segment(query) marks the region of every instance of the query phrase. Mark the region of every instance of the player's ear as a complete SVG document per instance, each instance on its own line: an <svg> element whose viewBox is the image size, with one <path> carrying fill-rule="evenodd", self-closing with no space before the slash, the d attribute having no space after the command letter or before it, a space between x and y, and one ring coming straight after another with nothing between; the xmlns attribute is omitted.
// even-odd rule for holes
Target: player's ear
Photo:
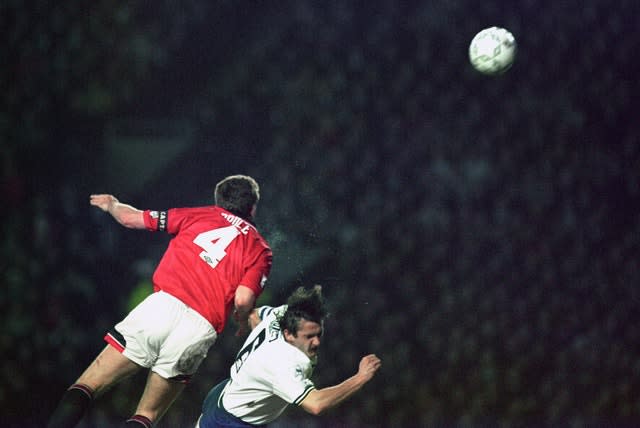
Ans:
<svg viewBox="0 0 640 428"><path fill-rule="evenodd" d="M295 335L292 334L288 329L284 329L283 331L283 335L286 342L290 343L294 341Z"/></svg>

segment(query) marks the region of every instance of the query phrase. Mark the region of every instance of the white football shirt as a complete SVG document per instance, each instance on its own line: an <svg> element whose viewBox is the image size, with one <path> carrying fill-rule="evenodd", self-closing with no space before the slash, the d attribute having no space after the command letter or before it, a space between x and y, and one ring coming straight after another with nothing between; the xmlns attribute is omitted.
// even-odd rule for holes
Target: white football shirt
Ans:
<svg viewBox="0 0 640 428"><path fill-rule="evenodd" d="M316 362L294 346L286 342L276 319L285 312L287 305L276 307L264 306L258 309L261 321L249 335L230 370L230 379L221 396L220 402L226 411L251 424L267 424L279 417L289 404L299 405L315 387L310 378Z"/></svg>

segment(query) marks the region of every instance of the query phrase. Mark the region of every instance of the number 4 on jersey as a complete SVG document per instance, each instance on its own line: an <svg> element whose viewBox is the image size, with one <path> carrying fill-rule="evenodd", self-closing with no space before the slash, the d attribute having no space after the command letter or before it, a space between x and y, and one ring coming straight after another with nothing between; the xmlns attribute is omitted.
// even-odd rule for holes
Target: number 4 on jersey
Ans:
<svg viewBox="0 0 640 428"><path fill-rule="evenodd" d="M226 256L226 249L230 244L240 233L238 229L234 226L228 226L201 233L192 241L204 250L200 253L200 257L213 268Z"/></svg>

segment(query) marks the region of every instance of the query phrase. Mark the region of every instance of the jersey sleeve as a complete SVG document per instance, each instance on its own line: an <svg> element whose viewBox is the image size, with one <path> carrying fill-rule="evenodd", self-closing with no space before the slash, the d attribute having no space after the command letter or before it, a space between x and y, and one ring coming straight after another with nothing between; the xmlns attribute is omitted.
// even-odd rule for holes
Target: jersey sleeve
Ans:
<svg viewBox="0 0 640 428"><path fill-rule="evenodd" d="M271 317L274 320L282 316L287 309L287 305L283 305L276 307L265 305L259 307L256 309L261 320L265 320L267 317Z"/></svg>
<svg viewBox="0 0 640 428"><path fill-rule="evenodd" d="M255 293L256 297L260 295L264 288L272 266L272 252L268 247L264 246L260 250L255 262L245 272L239 284L240 284L249 288Z"/></svg>
<svg viewBox="0 0 640 428"><path fill-rule="evenodd" d="M270 306L265 306L258 307L257 309L258 315L261 321L262 320L263 320L272 313L274 308Z"/></svg>
<svg viewBox="0 0 640 428"><path fill-rule="evenodd" d="M272 387L275 394L287 402L295 405L299 405L315 387L314 383L308 378L309 369L306 364L297 363L299 364L288 365L284 364L277 367L275 375L273 379Z"/></svg>
<svg viewBox="0 0 640 428"><path fill-rule="evenodd" d="M184 223L188 221L194 209L186 208L172 208L164 211L150 210L144 210L143 215L146 229L152 231L157 231L166 232L172 235L176 235L180 230Z"/></svg>

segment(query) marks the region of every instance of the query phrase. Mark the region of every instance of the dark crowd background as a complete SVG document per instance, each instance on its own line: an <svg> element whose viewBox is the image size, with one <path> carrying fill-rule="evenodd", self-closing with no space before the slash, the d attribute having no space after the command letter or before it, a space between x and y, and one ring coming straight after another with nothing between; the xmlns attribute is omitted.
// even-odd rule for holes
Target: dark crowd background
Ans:
<svg viewBox="0 0 640 428"><path fill-rule="evenodd" d="M151 289L149 278L170 237L125 229L88 203L89 193L108 192L137 207L159 209L210 203L215 182L232 172L252 174L263 186L257 224L274 248L274 272L260 303L280 304L295 286L322 283L331 311L315 380L322 387L354 374L361 355L375 351L384 362L380 374L350 401L318 418L290 408L275 427L453 427L640 426L640 220L640 131L637 107L640 4L636 0L484 1L160 1L154 2L5 0L0 7L1 55L2 284L0 290L0 426L40 426L64 391L103 347L102 335ZM197 377L160 422L159 427L193 427L206 391L224 377L240 343L232 324L211 350ZM502 76L486 77L472 70L467 57L468 43L476 32L493 24L510 29L519 43L515 66ZM81 426L109 427L132 413L145 381L143 374L107 392Z"/></svg>

